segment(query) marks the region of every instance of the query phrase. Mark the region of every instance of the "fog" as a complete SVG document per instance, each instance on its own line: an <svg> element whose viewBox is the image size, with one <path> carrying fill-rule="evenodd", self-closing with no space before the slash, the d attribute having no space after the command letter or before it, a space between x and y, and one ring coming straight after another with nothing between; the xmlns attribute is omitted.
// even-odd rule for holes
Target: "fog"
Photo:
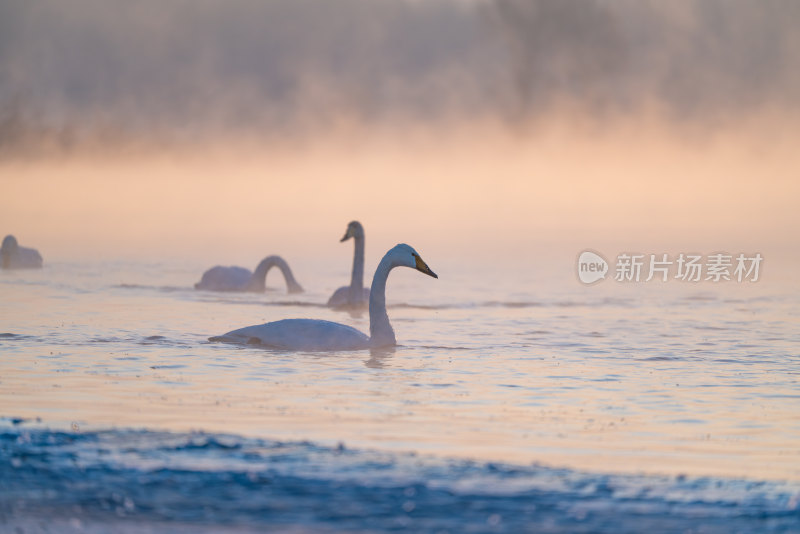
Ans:
<svg viewBox="0 0 800 534"><path fill-rule="evenodd" d="M566 105L605 119L640 114L654 107L671 120L709 122L776 109L796 115L800 90L800 5L790 0L684 0L679 2L554 0L459 1L455 0L272 0L183 0L110 3L99 0L4 0L0 5L0 106L2 117L0 144L6 152L25 144L49 140L65 146L89 140L192 140L225 132L247 132L269 137L318 133L320 128L346 122L407 125L408 121L434 123L491 116L518 127Z"/></svg>
<svg viewBox="0 0 800 534"><path fill-rule="evenodd" d="M800 227L794 199L798 198L797 154L800 82L800 4L791 0L687 0L667 3L632 0L424 0L182 0L111 3L100 0L3 0L0 4L0 183L5 202L0 214L0 232L17 234L21 244L39 247L45 257L170 256L249 265L270 252L314 258L343 253L337 241L350 219L360 218L367 228L368 244L385 248L401 240L463 260L479 250L524 262L542 251L561 249L571 256L582 247L638 248L645 252L769 251L793 259L798 248L786 229Z"/></svg>

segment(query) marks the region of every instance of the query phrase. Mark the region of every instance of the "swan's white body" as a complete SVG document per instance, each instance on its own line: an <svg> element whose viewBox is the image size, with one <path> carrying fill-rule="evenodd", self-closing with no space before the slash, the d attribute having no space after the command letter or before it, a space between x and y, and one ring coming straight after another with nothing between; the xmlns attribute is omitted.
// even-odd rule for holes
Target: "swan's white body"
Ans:
<svg viewBox="0 0 800 534"><path fill-rule="evenodd" d="M370 291L370 288L365 288L355 289L350 286L342 286L335 291L328 301L327 306L339 310L362 310L368 307Z"/></svg>
<svg viewBox="0 0 800 534"><path fill-rule="evenodd" d="M338 288L328 301L327 306L338 309L362 309L368 307L370 290L364 287L363 281L364 275L365 234L362 225L357 221L351 221L348 226L346 233L339 242L343 242L350 238L355 239L353 265L350 285Z"/></svg>
<svg viewBox="0 0 800 534"><path fill-rule="evenodd" d="M350 326L323 320L307 319L286 319L264 324L251 326L239 329L218 337L210 338L211 341L219 341L235 343L262 345L278 349L303 350L358 350L370 347L370 337Z"/></svg>
<svg viewBox="0 0 800 534"><path fill-rule="evenodd" d="M292 350L355 350L396 345L396 339L387 314L385 300L385 288L389 273L394 267L403 266L414 268L433 277L439 278L425 263L412 247L400 243L386 253L376 269L371 288L369 304L370 328L370 337L349 326L324 320L302 319L290 319L246 327L229 332L221 336L209 338L210 341L217 341L244 344L256 344L272 348Z"/></svg>
<svg viewBox="0 0 800 534"><path fill-rule="evenodd" d="M273 267L279 267L285 279L288 293L296 293L303 292L303 288L297 283L286 261L278 256L269 256L261 260L254 273L242 267L232 266L216 266L206 271L199 282L195 284L195 288L200 290L262 292L266 290L265 282L268 271Z"/></svg>
<svg viewBox="0 0 800 534"><path fill-rule="evenodd" d="M8 235L3 240L0 250L0 266L4 269L30 269L41 268L43 263L42 257L38 251L34 249L19 246L16 238L12 235Z"/></svg>

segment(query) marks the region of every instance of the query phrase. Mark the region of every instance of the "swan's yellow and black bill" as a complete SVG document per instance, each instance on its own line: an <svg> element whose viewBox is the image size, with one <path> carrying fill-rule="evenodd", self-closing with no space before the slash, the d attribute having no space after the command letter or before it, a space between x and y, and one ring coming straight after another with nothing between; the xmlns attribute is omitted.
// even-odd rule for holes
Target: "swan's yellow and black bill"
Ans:
<svg viewBox="0 0 800 534"><path fill-rule="evenodd" d="M419 255L415 255L416 269L423 273L438 279L438 275L432 271Z"/></svg>
<svg viewBox="0 0 800 534"><path fill-rule="evenodd" d="M347 240L352 237L353 237L352 233L352 229L349 225L345 234L340 240L340 242L343 242Z"/></svg>

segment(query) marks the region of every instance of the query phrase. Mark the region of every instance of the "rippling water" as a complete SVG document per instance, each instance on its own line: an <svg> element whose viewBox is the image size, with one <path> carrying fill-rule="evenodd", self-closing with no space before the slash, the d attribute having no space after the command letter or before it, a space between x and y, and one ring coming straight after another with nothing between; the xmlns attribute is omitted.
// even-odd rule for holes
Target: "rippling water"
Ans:
<svg viewBox="0 0 800 534"><path fill-rule="evenodd" d="M367 332L369 319L326 309L320 305L348 276L294 267L308 294L287 295L271 272L267 294L215 294L191 289L206 266L175 263L50 263L40 272L0 272L0 413L3 417L0 451L0 522L28 531L139 531L258 530L268 525L296 531L375 531L406 528L417 531L638 532L644 530L722 532L800 532L800 414L798 292L768 284L578 284L567 264L561 272L471 272L423 254L441 279L436 281L409 270L395 270L389 280L389 312L400 346L393 350L367 352L295 353L209 343L206 338L238 327L288 317L314 317L344 322Z"/></svg>

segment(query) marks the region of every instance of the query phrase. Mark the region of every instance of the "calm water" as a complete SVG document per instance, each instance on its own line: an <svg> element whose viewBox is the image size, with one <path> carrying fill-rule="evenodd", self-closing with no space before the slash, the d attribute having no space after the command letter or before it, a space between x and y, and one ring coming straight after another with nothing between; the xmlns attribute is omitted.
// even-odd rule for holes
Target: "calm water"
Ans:
<svg viewBox="0 0 800 534"><path fill-rule="evenodd" d="M207 265L183 263L48 263L41 272L0 272L0 523L27 532L258 531L270 525L287 531L582 532L696 531L701 532L800 532L800 294L777 284L621 284L608 281L586 288L573 279L572 265L551 264L548 271L478 272L421 253L441 278L437 281L409 270L395 270L389 280L389 312L400 346L393 350L371 352L293 353L209 343L206 338L243 326L288 317L314 317L344 322L367 332L369 320L319 306L347 277L346 270L331 273L324 262L292 265L307 294L287 296L276 273L270 273L267 294L215 294L191 289Z"/></svg>

